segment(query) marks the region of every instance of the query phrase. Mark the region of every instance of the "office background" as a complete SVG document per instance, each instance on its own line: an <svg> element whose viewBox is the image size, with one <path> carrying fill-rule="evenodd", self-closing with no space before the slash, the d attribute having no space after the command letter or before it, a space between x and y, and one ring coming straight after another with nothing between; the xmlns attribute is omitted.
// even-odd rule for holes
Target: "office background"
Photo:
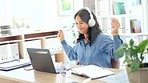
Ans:
<svg viewBox="0 0 148 83"><path fill-rule="evenodd" d="M141 25L141 30L142 30L139 35L139 33L136 33L136 36L132 34L129 33L125 35L124 33L123 35L123 39L124 39L128 38L126 37L133 38L137 41L138 41L141 39L141 35L145 34L146 37L143 38L147 38L148 34L148 23L147 25L148 17L148 11L146 10L148 7L148 1L146 0L133 0L125 2L127 1L125 0L104 0L104 2L101 1L103 0L52 0L54 1L46 0L0 0L0 26L10 25L10 26L12 29L12 34L26 33L38 31L52 30L63 29L63 30L65 33L65 35L70 35L66 37L66 39L69 44L73 46L73 35L71 34L72 32L73 31L69 30L74 22L73 15L81 8L85 6L88 6L96 15L101 17L101 21L98 17L99 22L103 22L99 24L102 24L102 27L106 27L104 23L106 23L108 19L108 17L114 17L114 16L120 19L121 17L121 23L123 23L123 27L127 27L124 25L128 25L129 26L126 20L129 19L126 15L122 15L118 17L118 15L114 15L113 13L109 13L109 15L104 15L104 18L95 11L99 11L98 7L99 9L98 5L103 4L100 8L101 11L101 7L104 8L104 6L108 7L108 8L112 6L113 5L109 5L113 2L122 2L130 4L134 5L134 8L133 6L130 5L131 8L132 6L131 10L135 10L133 13L135 15L139 15L141 16L138 16L138 21L140 17ZM63 8L62 4L66 5L66 7L64 6ZM103 29L105 31L107 31L107 28ZM139 13L140 14L136 14L138 13L135 11L138 11ZM135 8L139 8L139 11ZM128 27L128 33L130 30L129 29ZM125 3L125 8L127 7ZM125 40L125 42L127 41L129 40ZM127 11L129 10L124 9ZM140 9L141 8L142 9L141 11ZM109 32L110 31L106 32L109 33ZM138 38L138 39L136 38L137 36Z"/></svg>

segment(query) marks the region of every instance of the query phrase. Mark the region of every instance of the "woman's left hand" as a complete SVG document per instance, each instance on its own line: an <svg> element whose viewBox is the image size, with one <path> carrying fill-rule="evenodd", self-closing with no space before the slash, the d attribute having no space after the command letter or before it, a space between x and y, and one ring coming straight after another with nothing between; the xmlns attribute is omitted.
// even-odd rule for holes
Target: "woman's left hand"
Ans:
<svg viewBox="0 0 148 83"><path fill-rule="evenodd" d="M120 25L120 24L118 20L114 18L111 19L112 32L111 33L113 36L118 35L119 35L119 30L118 32Z"/></svg>

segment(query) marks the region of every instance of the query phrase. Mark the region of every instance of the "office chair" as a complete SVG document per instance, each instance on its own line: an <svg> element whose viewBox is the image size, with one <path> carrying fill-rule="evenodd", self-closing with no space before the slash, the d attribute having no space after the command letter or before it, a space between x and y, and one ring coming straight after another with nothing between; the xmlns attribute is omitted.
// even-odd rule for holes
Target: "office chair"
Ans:
<svg viewBox="0 0 148 83"><path fill-rule="evenodd" d="M112 68L114 68L119 69L120 63L119 59L111 58L111 62Z"/></svg>

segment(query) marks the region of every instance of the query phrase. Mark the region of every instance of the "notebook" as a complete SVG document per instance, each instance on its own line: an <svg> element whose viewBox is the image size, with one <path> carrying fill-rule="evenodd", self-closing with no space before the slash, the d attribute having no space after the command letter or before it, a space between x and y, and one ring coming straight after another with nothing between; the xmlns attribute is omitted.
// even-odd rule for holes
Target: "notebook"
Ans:
<svg viewBox="0 0 148 83"><path fill-rule="evenodd" d="M115 73L109 70L105 69L104 69L100 67L93 65L85 65L87 66L83 66L72 68L71 71L72 69L72 74L74 74L87 77L93 79L95 79L108 76L111 75L113 75Z"/></svg>
<svg viewBox="0 0 148 83"><path fill-rule="evenodd" d="M60 72L60 68L55 66L52 59L51 54L49 50L49 49L35 48L27 48L27 51L29 55L32 66L34 70L39 71L51 73L55 73L56 74Z"/></svg>

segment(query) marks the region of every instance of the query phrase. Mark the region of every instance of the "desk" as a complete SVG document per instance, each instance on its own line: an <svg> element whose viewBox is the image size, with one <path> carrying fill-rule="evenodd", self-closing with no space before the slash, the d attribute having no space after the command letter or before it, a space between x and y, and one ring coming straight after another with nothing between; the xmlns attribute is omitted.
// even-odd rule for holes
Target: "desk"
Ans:
<svg viewBox="0 0 148 83"><path fill-rule="evenodd" d="M102 83L128 83L128 79L126 73L126 71L125 70L113 69L108 69L110 70L116 73L114 74L116 75L113 75L109 76L94 80L89 80L89 78L87 78L75 75L72 74L67 77L67 78L62 76L61 74L55 74L43 72L33 70L27 71L23 69L25 68L22 68L18 69L10 71L0 71L0 82L3 83L99 83L97 82Z"/></svg>

